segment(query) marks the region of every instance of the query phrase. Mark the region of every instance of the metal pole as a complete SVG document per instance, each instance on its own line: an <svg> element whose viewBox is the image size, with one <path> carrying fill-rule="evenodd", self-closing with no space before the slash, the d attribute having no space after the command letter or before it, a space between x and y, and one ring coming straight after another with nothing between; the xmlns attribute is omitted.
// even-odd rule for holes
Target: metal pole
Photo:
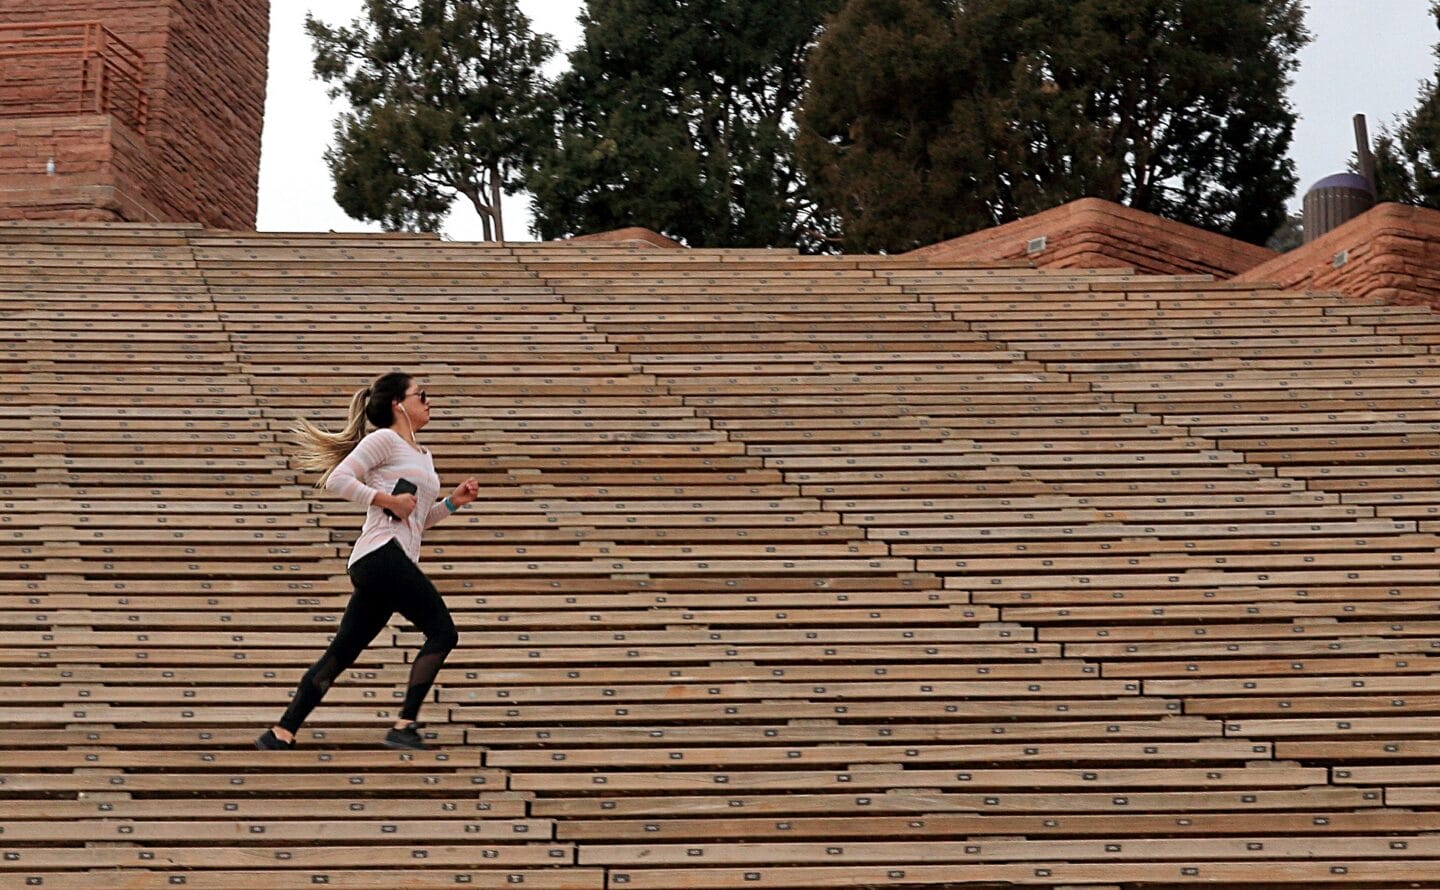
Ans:
<svg viewBox="0 0 1440 890"><path fill-rule="evenodd" d="M91 50L92 27L89 23L82 26L83 33L81 55L81 74L80 89L77 106L78 113L84 113L86 97L89 90L90 60Z"/></svg>
<svg viewBox="0 0 1440 890"><path fill-rule="evenodd" d="M1353 118L1358 165L1360 174L1367 180L1373 193L1378 194L1378 185L1376 181L1375 162L1371 152L1367 129L1366 118L1364 114L1356 114Z"/></svg>

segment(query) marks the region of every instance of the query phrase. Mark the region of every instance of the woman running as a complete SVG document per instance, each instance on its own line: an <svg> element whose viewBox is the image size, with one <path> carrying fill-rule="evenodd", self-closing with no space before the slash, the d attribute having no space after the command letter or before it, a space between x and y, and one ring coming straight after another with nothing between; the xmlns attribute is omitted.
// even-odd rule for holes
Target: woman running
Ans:
<svg viewBox="0 0 1440 890"><path fill-rule="evenodd" d="M418 445L415 435L431 419L428 395L408 374L393 372L381 376L351 399L346 429L334 435L301 417L294 429L301 441L298 463L302 469L324 473L316 484L369 508L347 566L354 590L332 643L301 679L289 706L277 724L255 739L259 749L291 749L295 743L295 733L340 673L348 668L397 610L425 634L425 641L411 667L406 696L397 721L384 738L385 747L425 749L417 721L419 710L444 661L459 639L442 597L418 566L422 532L479 495L476 479L467 478L444 501L437 501L440 485L430 452ZM414 493L392 493L401 478L415 485ZM377 429L365 436L366 420Z"/></svg>

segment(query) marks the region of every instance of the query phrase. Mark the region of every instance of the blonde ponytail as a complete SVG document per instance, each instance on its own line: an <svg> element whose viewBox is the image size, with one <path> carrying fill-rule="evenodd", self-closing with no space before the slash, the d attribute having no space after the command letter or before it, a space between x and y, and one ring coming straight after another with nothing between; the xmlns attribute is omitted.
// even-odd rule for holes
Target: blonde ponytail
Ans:
<svg viewBox="0 0 1440 890"><path fill-rule="evenodd" d="M366 429L366 407L372 392L372 387L367 387L356 392L350 403L346 426L338 433L332 433L303 417L297 417L291 430L299 440L295 463L302 471L323 473L313 487L317 489L324 487L334 469L363 440Z"/></svg>

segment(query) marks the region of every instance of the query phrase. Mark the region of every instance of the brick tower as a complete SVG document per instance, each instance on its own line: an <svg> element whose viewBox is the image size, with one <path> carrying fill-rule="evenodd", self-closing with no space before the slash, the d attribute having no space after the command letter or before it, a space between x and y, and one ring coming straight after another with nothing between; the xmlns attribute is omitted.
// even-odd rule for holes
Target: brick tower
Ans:
<svg viewBox="0 0 1440 890"><path fill-rule="evenodd" d="M266 82L269 0L5 0L0 5L0 219L46 219L199 222L218 229L255 229L261 132Z"/></svg>

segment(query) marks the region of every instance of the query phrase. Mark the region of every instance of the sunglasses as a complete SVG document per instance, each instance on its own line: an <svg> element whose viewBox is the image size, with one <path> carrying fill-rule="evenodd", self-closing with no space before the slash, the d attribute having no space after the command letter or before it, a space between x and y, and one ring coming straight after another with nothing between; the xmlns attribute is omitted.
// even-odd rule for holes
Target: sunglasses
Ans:
<svg viewBox="0 0 1440 890"><path fill-rule="evenodd" d="M422 404L428 405L429 402L426 390L420 389L413 393L409 393L406 397L413 395L417 396Z"/></svg>

